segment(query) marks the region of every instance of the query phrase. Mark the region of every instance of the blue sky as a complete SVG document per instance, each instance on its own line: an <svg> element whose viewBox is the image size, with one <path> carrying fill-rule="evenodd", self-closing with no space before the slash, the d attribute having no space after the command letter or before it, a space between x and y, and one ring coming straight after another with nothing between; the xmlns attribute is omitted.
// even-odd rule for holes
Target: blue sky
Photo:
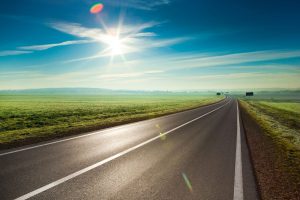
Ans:
<svg viewBox="0 0 300 200"><path fill-rule="evenodd" d="M88 0L25 0L2 0L0 8L0 89L52 88L65 87L83 87L144 90L196 90L290 88L300 88L300 2L296 0L242 0L187 0L104 0L100 1ZM98 14L92 14L88 11L96 3L104 4L104 9Z"/></svg>

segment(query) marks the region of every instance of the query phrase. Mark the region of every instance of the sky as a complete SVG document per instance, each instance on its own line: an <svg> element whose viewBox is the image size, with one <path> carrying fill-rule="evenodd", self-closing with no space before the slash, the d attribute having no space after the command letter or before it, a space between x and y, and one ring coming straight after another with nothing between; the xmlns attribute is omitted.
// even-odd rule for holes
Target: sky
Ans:
<svg viewBox="0 0 300 200"><path fill-rule="evenodd" d="M134 90L202 90L275 89L300 89L300 1L296 0L153 0L104 0L100 1L90 0L2 0L0 7L0 90L16 89L81 87ZM103 6L101 11L97 13L91 13L91 8L99 3Z"/></svg>

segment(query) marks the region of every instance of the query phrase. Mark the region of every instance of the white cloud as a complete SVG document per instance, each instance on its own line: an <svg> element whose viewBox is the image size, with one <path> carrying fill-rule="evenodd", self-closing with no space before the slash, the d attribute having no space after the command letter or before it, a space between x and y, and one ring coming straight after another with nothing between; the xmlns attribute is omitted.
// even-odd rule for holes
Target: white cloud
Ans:
<svg viewBox="0 0 300 200"><path fill-rule="evenodd" d="M136 77L140 77L146 75L153 74L162 73L165 71L157 70L155 71L150 71L138 72L128 73L124 73L108 74L100 75L99 78L110 79L128 78Z"/></svg>
<svg viewBox="0 0 300 200"><path fill-rule="evenodd" d="M300 58L300 50L270 50L268 51L258 51L238 53L233 53L217 55L193 54L192 53L186 54L175 54L167 56L163 56L158 58L150 58L145 61L143 65L147 68L151 67L152 68L162 68L169 71L172 70L177 70L195 68L201 68L223 66L236 65L241 64L258 62L265 61L271 61L292 58Z"/></svg>
<svg viewBox="0 0 300 200"><path fill-rule="evenodd" d="M74 40L72 41L66 41L59 43L46 44L40 45L34 45L18 47L19 49L26 50L33 50L37 51L46 50L54 47L63 46L78 44L83 44L95 42L92 40Z"/></svg>
<svg viewBox="0 0 300 200"><path fill-rule="evenodd" d="M209 79L213 80L222 79L230 79L247 78L264 77L266 77L267 73L260 73L254 72L251 72L247 73L233 73L225 74L227 73L222 74L218 74L204 75L197 75L185 77L184 79L195 80L202 80Z"/></svg>
<svg viewBox="0 0 300 200"><path fill-rule="evenodd" d="M143 30L151 28L160 24L162 23L154 22L150 22L141 24L133 25L122 25L118 31L118 27L112 28L107 28L107 30L99 28L95 28L85 27L80 24L76 23L58 22L54 22L56 23L50 23L49 25L53 28L57 30L77 37L93 39L99 41L106 42L108 33L109 32L111 33L119 31L121 36L134 37L151 37L156 36L156 34L152 32L146 32Z"/></svg>
<svg viewBox="0 0 300 200"><path fill-rule="evenodd" d="M53 28L59 31L72 35L82 38L88 38L96 40L101 40L104 35L105 37L105 34L102 29L96 28L88 28L84 27L77 23L76 23L56 22L54 23L53 23L48 24Z"/></svg>
<svg viewBox="0 0 300 200"><path fill-rule="evenodd" d="M106 49L104 49L104 50L93 55L79 58L72 59L63 61L62 63L67 63L78 62L83 61L96 59L100 58L107 57L111 56L110 52ZM138 51L138 49L133 47L127 47L126 50L126 54L136 52Z"/></svg>
<svg viewBox="0 0 300 200"><path fill-rule="evenodd" d="M5 51L0 51L0 56L6 56L19 55L32 53L32 51L27 51L13 50L7 50Z"/></svg>
<svg viewBox="0 0 300 200"><path fill-rule="evenodd" d="M138 33L134 35L137 37L153 37L158 35L152 32L146 32L144 33Z"/></svg>
<svg viewBox="0 0 300 200"><path fill-rule="evenodd" d="M37 45L33 45L17 47L18 50L12 50L0 51L0 56L9 56L27 54L32 53L35 51L40 51L49 49L54 47L71 45L91 43L95 41L96 40L92 38L88 40L80 40L66 41L58 43L45 44ZM80 30L76 29L78 31L82 31ZM72 25L71 23L70 27ZM71 31L70 29L69 31ZM84 34L83 32L82 34Z"/></svg>
<svg viewBox="0 0 300 200"><path fill-rule="evenodd" d="M131 47L127 47L126 52L129 53L135 52L142 49L142 47L147 48L155 48L182 42L187 39L181 38L177 38L161 40L156 39L157 34L153 32L146 31L144 30L152 28L161 24L157 22L150 22L134 25L122 25L118 31L118 27L114 28L108 28L107 30L99 28L93 28L85 27L77 23L56 22L48 24L52 28L64 33L72 35L82 39L81 40L65 41L57 43L44 44L38 45L32 45L17 47L18 50L0 51L0 56L8 56L25 54L32 53L35 51L40 51L45 50L56 47L97 42L105 44L111 39L108 33L113 33L119 31L120 37L125 38L130 42L134 43ZM71 60L71 62L98 58L101 57L109 56L108 51L101 51L94 55L82 58Z"/></svg>
<svg viewBox="0 0 300 200"><path fill-rule="evenodd" d="M218 66L222 65L239 64L239 63L254 62L272 60L276 60L296 57L300 57L300 51L281 51L271 50L269 51L259 51L240 53L236 53L220 55L203 57L197 58L197 54L193 57L176 57L174 61L172 62L179 64L183 64L191 68L196 67Z"/></svg>
<svg viewBox="0 0 300 200"><path fill-rule="evenodd" d="M162 24L157 22L150 22L141 24L133 25L120 25L120 27L108 28L103 29L97 28L91 28L85 27L77 23L56 22L49 25L56 30L81 38L90 39L98 42L108 46L113 37L117 34L119 35L119 38L122 42L122 46L123 54L127 54L137 52L141 52L146 49L164 47L173 45L184 42L193 38L189 37L183 37L175 38L159 39L156 33L147 31L146 30ZM90 56L68 60L63 63L65 63L82 61L87 60L95 59L103 57L111 56L111 52L107 48Z"/></svg>

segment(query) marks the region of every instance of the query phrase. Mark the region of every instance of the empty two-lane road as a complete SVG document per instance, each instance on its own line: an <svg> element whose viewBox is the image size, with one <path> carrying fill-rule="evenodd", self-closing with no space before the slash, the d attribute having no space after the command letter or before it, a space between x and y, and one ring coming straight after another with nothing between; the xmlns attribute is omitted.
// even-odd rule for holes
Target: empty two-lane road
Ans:
<svg viewBox="0 0 300 200"><path fill-rule="evenodd" d="M7 199L181 199L210 199L235 200L240 199L251 200L259 198L257 192L243 131L242 125L239 120L238 108L235 100L228 98L218 103L154 119L130 124L74 137L67 138L37 145L29 146L0 153L0 199Z"/></svg>

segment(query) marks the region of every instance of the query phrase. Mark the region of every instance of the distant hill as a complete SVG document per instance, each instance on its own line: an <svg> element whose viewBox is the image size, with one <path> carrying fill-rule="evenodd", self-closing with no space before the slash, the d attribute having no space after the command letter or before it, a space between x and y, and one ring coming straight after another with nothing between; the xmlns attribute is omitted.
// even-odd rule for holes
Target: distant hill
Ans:
<svg viewBox="0 0 300 200"><path fill-rule="evenodd" d="M40 95L214 95L219 92L223 90L217 91L212 91L214 90L206 91L155 91L121 90L115 90L100 88L43 88L39 89L35 89L13 90L0 90L0 95ZM276 96L300 98L300 90L267 90L263 91L263 90L259 91L255 90L254 92L255 96L264 97L272 97ZM246 91L252 91L250 90L239 91L235 91L227 93L229 94L234 95L244 95ZM227 89L223 91L228 91Z"/></svg>
<svg viewBox="0 0 300 200"><path fill-rule="evenodd" d="M33 89L15 90L2 90L1 89L0 94L45 94L43 95L52 94L98 94L113 93L114 91L106 89L92 88L45 88L41 89Z"/></svg>
<svg viewBox="0 0 300 200"><path fill-rule="evenodd" d="M13 90L0 90L0 94L15 95L140 95L163 95L167 94L170 95L187 94L191 95L195 94L200 95L198 94L205 95L213 95L216 93L212 91L199 92L195 91L182 91L178 92L166 91L145 91L123 90L115 90L99 88L44 88L42 89L35 89Z"/></svg>

